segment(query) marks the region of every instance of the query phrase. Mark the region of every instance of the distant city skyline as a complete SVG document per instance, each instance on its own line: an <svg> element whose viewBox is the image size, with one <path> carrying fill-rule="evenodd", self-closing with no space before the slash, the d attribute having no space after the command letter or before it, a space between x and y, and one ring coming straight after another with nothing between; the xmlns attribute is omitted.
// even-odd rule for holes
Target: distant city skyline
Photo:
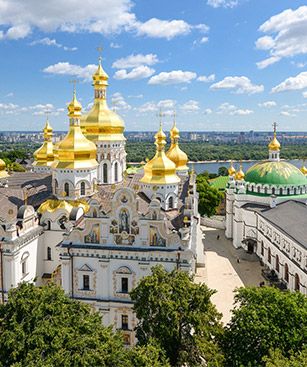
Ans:
<svg viewBox="0 0 307 367"><path fill-rule="evenodd" d="M85 112L90 108L93 97L91 75L95 71L99 54L97 47L102 46L103 67L109 76L108 105L115 108L125 121L127 131L155 131L158 127L158 112L160 107L165 114L164 130L169 130L172 124L172 113L176 110L178 128L183 131L272 131L272 122L277 121L279 131L307 132L307 8L305 0L193 0L193 7L182 0L167 2L160 0L150 1L132 0L76 0L72 1L50 0L37 5L34 1L2 0L3 6L0 17L0 131L40 131L44 125L46 111L50 111L50 121L55 131L65 131L68 126L66 106L72 95L71 79L78 79L77 94Z"/></svg>

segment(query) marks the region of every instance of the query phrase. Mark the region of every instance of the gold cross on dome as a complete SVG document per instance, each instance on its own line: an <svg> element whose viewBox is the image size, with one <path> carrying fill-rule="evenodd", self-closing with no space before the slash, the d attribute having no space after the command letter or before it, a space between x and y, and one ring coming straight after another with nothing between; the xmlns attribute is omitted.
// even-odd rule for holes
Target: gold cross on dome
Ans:
<svg viewBox="0 0 307 367"><path fill-rule="evenodd" d="M273 123L274 133L276 133L277 127L278 126L276 122Z"/></svg>
<svg viewBox="0 0 307 367"><path fill-rule="evenodd" d="M95 49L98 51L99 57L99 62L103 61L102 60L102 55L103 47L101 46L99 46Z"/></svg>
<svg viewBox="0 0 307 367"><path fill-rule="evenodd" d="M75 96L76 93L76 84L80 82L79 81L75 79L73 79L68 82L72 84L73 84L73 92Z"/></svg>
<svg viewBox="0 0 307 367"><path fill-rule="evenodd" d="M46 116L47 121L49 121L49 117L51 113L51 111L49 110L45 110L44 112Z"/></svg>
<svg viewBox="0 0 307 367"><path fill-rule="evenodd" d="M162 108L160 107L158 115L160 123L160 128L162 125L162 118L166 115L162 112Z"/></svg>

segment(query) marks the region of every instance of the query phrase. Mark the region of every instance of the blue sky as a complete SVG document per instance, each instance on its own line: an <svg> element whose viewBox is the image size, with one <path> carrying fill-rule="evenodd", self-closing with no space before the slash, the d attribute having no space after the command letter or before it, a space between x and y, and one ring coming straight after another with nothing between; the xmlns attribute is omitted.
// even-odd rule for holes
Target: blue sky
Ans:
<svg viewBox="0 0 307 367"><path fill-rule="evenodd" d="M93 95L91 76L98 58L97 46L103 45L103 66L109 75L108 101L125 120L127 130L155 130L158 125L157 112L162 108L166 130L171 126L172 114L175 109L180 130L270 130L273 122L278 121L280 130L306 130L307 110L307 10L306 1L284 0L197 0L186 1L138 0L50 0L43 2L36 0L0 0L0 130L40 130L44 124L46 109L51 111L50 122L56 130L67 130L66 103L70 101L72 92L71 79L78 79L77 93L85 111L89 108Z"/></svg>

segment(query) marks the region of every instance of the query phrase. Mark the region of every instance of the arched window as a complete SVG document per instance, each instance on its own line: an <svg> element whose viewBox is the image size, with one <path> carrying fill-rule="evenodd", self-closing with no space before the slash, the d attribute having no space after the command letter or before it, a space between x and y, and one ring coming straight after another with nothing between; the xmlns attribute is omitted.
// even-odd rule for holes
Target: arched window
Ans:
<svg viewBox="0 0 307 367"><path fill-rule="evenodd" d="M85 182L81 182L80 187L80 193L83 197L85 194Z"/></svg>
<svg viewBox="0 0 307 367"><path fill-rule="evenodd" d="M275 195L275 187L273 187L272 190L272 195Z"/></svg>
<svg viewBox="0 0 307 367"><path fill-rule="evenodd" d="M295 277L295 286L294 284L295 288L294 286L295 291L300 291L300 279L298 274L296 272Z"/></svg>
<svg viewBox="0 0 307 367"><path fill-rule="evenodd" d="M96 218L97 216L97 210L95 209L93 209L93 217Z"/></svg>
<svg viewBox="0 0 307 367"><path fill-rule="evenodd" d="M267 194L268 190L268 188L266 186L264 189L264 193Z"/></svg>
<svg viewBox="0 0 307 367"><path fill-rule="evenodd" d="M115 182L118 182L118 164L119 163L115 162L114 167L114 178Z"/></svg>
<svg viewBox="0 0 307 367"><path fill-rule="evenodd" d="M297 189L295 187L294 189L294 195L298 194L297 193Z"/></svg>
<svg viewBox="0 0 307 367"><path fill-rule="evenodd" d="M264 256L264 244L262 240L261 245L261 255Z"/></svg>
<svg viewBox="0 0 307 367"><path fill-rule="evenodd" d="M284 189L280 188L279 193L281 196L283 194L283 190Z"/></svg>
<svg viewBox="0 0 307 367"><path fill-rule="evenodd" d="M287 195L290 195L290 188L287 188Z"/></svg>
<svg viewBox="0 0 307 367"><path fill-rule="evenodd" d="M64 188L65 196L67 196L68 198L69 194L69 183L65 183L64 186Z"/></svg>
<svg viewBox="0 0 307 367"><path fill-rule="evenodd" d="M174 205L173 201L173 197L171 196L168 201L168 208L171 209L172 209Z"/></svg>
<svg viewBox="0 0 307 367"><path fill-rule="evenodd" d="M108 167L107 163L104 163L103 166L103 181L104 183L108 183Z"/></svg>
<svg viewBox="0 0 307 367"><path fill-rule="evenodd" d="M272 249L268 248L268 263L271 263L271 250Z"/></svg>
<svg viewBox="0 0 307 367"><path fill-rule="evenodd" d="M257 187L257 192L260 193L260 186Z"/></svg>
<svg viewBox="0 0 307 367"><path fill-rule="evenodd" d="M279 257L280 256L276 255L275 262L275 269L278 274L280 270L279 260Z"/></svg>
<svg viewBox="0 0 307 367"><path fill-rule="evenodd" d="M47 260L50 260L48 261L52 260L51 251L51 249L48 245L47 250Z"/></svg>
<svg viewBox="0 0 307 367"><path fill-rule="evenodd" d="M289 280L289 269L287 264L285 264L284 273L284 279L288 284Z"/></svg>
<svg viewBox="0 0 307 367"><path fill-rule="evenodd" d="M30 253L26 252L22 255L21 260L21 269L22 277L25 277L28 273L28 262L29 254Z"/></svg>

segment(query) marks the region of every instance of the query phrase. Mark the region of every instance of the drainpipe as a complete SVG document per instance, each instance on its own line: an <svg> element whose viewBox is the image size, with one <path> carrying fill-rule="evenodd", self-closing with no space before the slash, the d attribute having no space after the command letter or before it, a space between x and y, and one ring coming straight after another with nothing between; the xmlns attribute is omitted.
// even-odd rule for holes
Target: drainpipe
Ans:
<svg viewBox="0 0 307 367"><path fill-rule="evenodd" d="M71 250L72 242L71 242L68 247L68 253L70 257L71 263L71 298L74 298L74 292L73 275L73 256L71 252Z"/></svg>
<svg viewBox="0 0 307 367"><path fill-rule="evenodd" d="M4 303L4 277L3 260L3 245L1 241L0 246L0 259L1 277L1 299L3 305ZM2 242L4 238L2 238L1 240Z"/></svg>

